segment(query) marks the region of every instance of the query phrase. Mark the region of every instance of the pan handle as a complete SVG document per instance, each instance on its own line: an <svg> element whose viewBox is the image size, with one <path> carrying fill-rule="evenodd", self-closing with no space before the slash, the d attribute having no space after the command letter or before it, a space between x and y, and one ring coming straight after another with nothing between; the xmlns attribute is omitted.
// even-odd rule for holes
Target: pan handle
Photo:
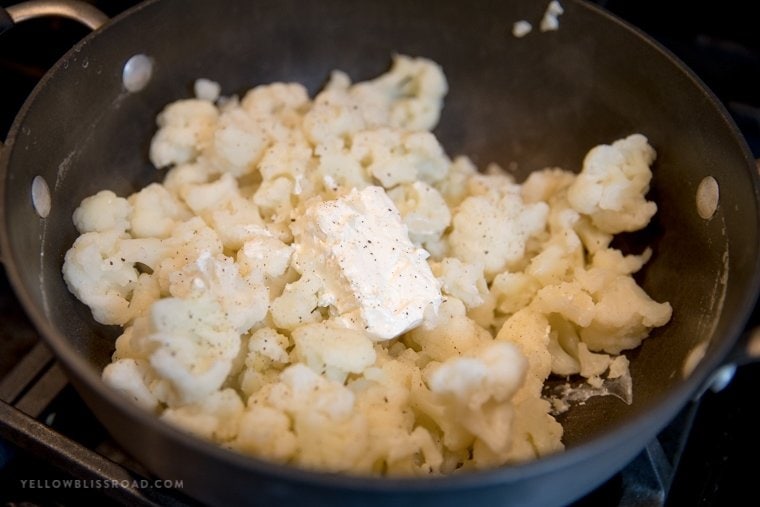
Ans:
<svg viewBox="0 0 760 507"><path fill-rule="evenodd" d="M0 34L9 29L17 23L45 16L58 16L76 20L94 31L110 20L107 16L92 5L80 0L29 0L4 8L0 8Z"/></svg>

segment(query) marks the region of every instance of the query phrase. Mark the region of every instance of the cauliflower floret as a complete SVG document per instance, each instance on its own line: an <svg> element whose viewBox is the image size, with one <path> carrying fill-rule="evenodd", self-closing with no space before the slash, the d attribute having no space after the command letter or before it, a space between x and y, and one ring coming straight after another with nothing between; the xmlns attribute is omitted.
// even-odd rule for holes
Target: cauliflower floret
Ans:
<svg viewBox="0 0 760 507"><path fill-rule="evenodd" d="M512 421L512 445L506 454L500 457L502 462L507 461L517 463L527 461L558 452L564 449L562 441L563 427L551 414L551 405L549 401L538 397L530 397L514 403L514 417ZM484 460L486 466L493 466L497 463L486 459L482 450L476 449L474 453L474 460Z"/></svg>
<svg viewBox="0 0 760 507"><path fill-rule="evenodd" d="M240 104L241 108L258 123L262 126L268 137L276 142L282 142L290 140L299 141L302 135L299 128L303 120L303 116L309 109L310 103L307 91L300 83L273 83L271 84L257 86L246 93Z"/></svg>
<svg viewBox="0 0 760 507"><path fill-rule="evenodd" d="M499 342L490 342L462 357L455 357L426 370L425 381L432 395L432 401L425 412L442 427L456 425L484 444L493 452L500 455L507 452L511 444L510 434L513 411L510 400L522 383L527 365L525 359L513 344Z"/></svg>
<svg viewBox="0 0 760 507"><path fill-rule="evenodd" d="M449 358L460 356L484 342L490 341L491 337L487 330L480 327L466 315L466 309L462 301L449 297L442 302L433 326L428 323L413 330L406 335L405 341L418 347L422 356L437 361L444 361Z"/></svg>
<svg viewBox="0 0 760 507"><path fill-rule="evenodd" d="M158 168L191 162L197 157L212 140L217 124L218 112L214 105L207 101L195 99L179 100L169 105L159 114L157 121L159 129L153 138L150 147L150 160Z"/></svg>
<svg viewBox="0 0 760 507"><path fill-rule="evenodd" d="M635 134L609 145L600 145L591 150L584 160L583 169L568 190L568 199L573 208L579 212L590 216L594 225L602 231L610 234L638 230L647 225L657 209L656 203L645 200L652 174L650 167L656 156L654 149L649 145L646 138L640 134Z"/></svg>
<svg viewBox="0 0 760 507"><path fill-rule="evenodd" d="M436 263L431 266L434 274L441 282L443 292L461 300L469 309L479 306L483 303L488 292L488 288L483 273L482 267L464 262L456 258L444 258L440 263Z"/></svg>
<svg viewBox="0 0 760 507"><path fill-rule="evenodd" d="M285 430L284 439L290 440L287 434L291 432L295 436L297 449L293 456L294 461L303 467L332 471L349 471L361 460L368 445L367 422L363 414L355 410L355 397L352 391L340 383L326 379L303 364L296 364L284 369L278 382L266 386L252 396L248 403L249 407L257 406L268 407L287 415L292 422L289 429L283 428L282 419L268 413L262 422L271 426L249 431L255 435L247 441L251 446L261 441L261 433L268 432L279 434ZM272 448L271 443L264 448Z"/></svg>
<svg viewBox="0 0 760 507"><path fill-rule="evenodd" d="M349 385L356 397L356 410L364 415L367 422L368 447L356 467L357 471L368 473L385 471L388 475L426 475L440 472L443 458L439 443L435 440L427 428L415 425L415 415L410 405L410 394L408 386L414 367L410 362L385 357L377 362L382 366L365 370L363 378Z"/></svg>
<svg viewBox="0 0 760 507"><path fill-rule="evenodd" d="M78 237L71 248L67 251L63 264L63 277L69 290L81 301L91 308L94 319L103 324L127 324L132 318L135 312L130 307L130 302L139 274L135 264L139 262L153 268L162 256L165 250L158 240L123 238L118 231L89 232Z"/></svg>
<svg viewBox="0 0 760 507"><path fill-rule="evenodd" d="M162 184L165 189L175 197L182 200L188 185L195 185L208 183L211 176L211 172L206 164L196 160L196 163L183 164L175 166L168 170Z"/></svg>
<svg viewBox="0 0 760 507"><path fill-rule="evenodd" d="M244 405L237 393L232 389L228 388L211 394L200 401L175 408L167 408L160 418L184 430L211 441L224 442L232 440L238 433L238 428L244 409Z"/></svg>
<svg viewBox="0 0 760 507"><path fill-rule="evenodd" d="M527 375L523 387L515 396L515 402L520 402L527 398L535 398L540 397L544 382L551 372L551 358L548 348L550 329L549 323L544 316L529 309L525 308L512 315L503 325L496 337L496 341L511 343L517 346L522 354L527 360Z"/></svg>
<svg viewBox="0 0 760 507"><path fill-rule="evenodd" d="M266 234L265 225L258 208L254 202L242 196L237 180L229 174L224 174L218 179L210 183L190 184L183 185L180 193L183 199L193 212L203 217L207 224L216 231L225 248L234 251L239 249L245 241L262 233Z"/></svg>
<svg viewBox="0 0 760 507"><path fill-rule="evenodd" d="M244 412L239 421L239 432L235 441L230 445L234 448L245 453L270 459L279 462L286 462L295 456L298 450L298 440L291 428L291 419L286 413L270 407L252 403Z"/></svg>
<svg viewBox="0 0 760 507"><path fill-rule="evenodd" d="M388 189L400 184L420 181L432 183L444 177L450 163L434 135L428 132L407 132L386 128L363 131L353 135L350 154L365 167L368 174L375 178L383 187Z"/></svg>
<svg viewBox="0 0 760 507"><path fill-rule="evenodd" d="M544 203L524 205L518 194L507 194L497 202L483 196L470 196L461 203L452 220L453 229L449 237L452 255L470 263L482 265L487 279L492 279L498 273L521 261L525 252L526 241L534 235L544 230L549 207Z"/></svg>
<svg viewBox="0 0 760 507"><path fill-rule="evenodd" d="M215 102L219 98L221 90L221 85L217 82L207 79L201 78L195 80L193 88L196 98L210 102Z"/></svg>
<svg viewBox="0 0 760 507"><path fill-rule="evenodd" d="M658 303L651 299L642 288L637 285L634 279L629 276L618 276L597 295L598 300L594 320L580 332L581 339L593 351L603 351L613 354L618 354L624 350L638 347L653 327L662 326L670 320L672 309L669 303Z"/></svg>
<svg viewBox="0 0 760 507"><path fill-rule="evenodd" d="M358 159L344 146L344 142L339 139L333 139L316 145L315 154L318 160L317 173L324 187L335 194L341 189L361 189L371 185L372 181L369 175Z"/></svg>
<svg viewBox="0 0 760 507"><path fill-rule="evenodd" d="M73 217L73 222L79 233L113 231L124 233L130 226L130 217L134 210L127 200L117 196L112 191L104 190L92 196L85 198L74 212Z"/></svg>
<svg viewBox="0 0 760 507"><path fill-rule="evenodd" d="M449 89L441 67L430 60L422 58L412 58L402 55L395 55L390 71L375 79L354 85L349 92L363 105L365 117L370 125L386 125L407 130L432 130L439 121L443 98Z"/></svg>
<svg viewBox="0 0 760 507"><path fill-rule="evenodd" d="M308 171L312 169L312 149L305 141L301 142L287 141L289 142L276 142L267 149L258 165L258 168L263 180L271 180L277 177L288 177L294 182L300 182L304 180Z"/></svg>
<svg viewBox="0 0 760 507"><path fill-rule="evenodd" d="M286 285L281 295L273 300L271 304L271 314L273 322L278 328L291 330L301 325L321 321L321 315L318 309L318 300L317 293L321 286L320 280L315 276L303 276L297 280Z"/></svg>
<svg viewBox="0 0 760 507"><path fill-rule="evenodd" d="M335 326L326 321L302 326L292 330L292 337L295 344L294 353L297 360L330 379L343 383L350 373L359 374L366 368L374 363L376 358L372 340L364 332Z"/></svg>
<svg viewBox="0 0 760 507"><path fill-rule="evenodd" d="M558 196L565 194L567 189L576 180L576 175L570 172L557 168L547 168L547 169L531 172L521 187L521 194L525 203L545 202L549 202L553 200Z"/></svg>
<svg viewBox="0 0 760 507"><path fill-rule="evenodd" d="M253 236L246 241L238 251L236 260L242 276L265 280L273 280L284 275L290 264L293 251L293 247L282 242L264 230L264 233Z"/></svg>
<svg viewBox="0 0 760 507"><path fill-rule="evenodd" d="M203 153L215 170L220 173L229 173L237 177L251 173L262 156L270 141L263 124L257 121L240 108L231 108L224 111L219 117L218 126Z"/></svg>
<svg viewBox="0 0 760 507"><path fill-rule="evenodd" d="M282 368L290 362L288 351L290 344L288 337L271 328L265 327L257 330L250 336L247 346L247 353L245 358L243 371L240 377L240 387L245 395L250 396L265 384L274 381Z"/></svg>
<svg viewBox="0 0 760 507"><path fill-rule="evenodd" d="M344 140L349 139L356 133L365 129L367 125L362 114L362 105L349 95L346 89L335 87L330 87L319 93L315 98L309 111L303 117L303 130L308 140L314 145L328 145L337 140Z"/></svg>
<svg viewBox="0 0 760 507"><path fill-rule="evenodd" d="M159 406L159 401L149 389L148 384L155 376L148 363L144 360L129 358L123 358L115 361L106 366L102 374L104 382L129 398L139 406L150 411L156 411Z"/></svg>
<svg viewBox="0 0 760 507"><path fill-rule="evenodd" d="M163 385L151 386L155 395L172 408L200 401L221 387L231 370L233 361L238 356L240 345L240 334L229 325L220 304L209 296L191 299L165 298L155 302L145 323L135 327L131 341L136 349L145 352L153 369L159 378L163 379Z"/></svg>
<svg viewBox="0 0 760 507"><path fill-rule="evenodd" d="M238 266L232 258L221 255L212 257L208 252L203 252L194 263L188 263L180 270L169 275L169 291L172 296L183 298L197 298L205 295L213 297L220 305L228 325L239 333L244 333L263 319L268 310L269 296L267 287L241 276Z"/></svg>
<svg viewBox="0 0 760 507"><path fill-rule="evenodd" d="M131 217L130 231L133 236L139 238L146 238L150 237L163 238L169 237L177 223L187 220L192 216L190 210L171 194L160 184L154 183L131 195L128 200L133 210Z"/></svg>
<svg viewBox="0 0 760 507"><path fill-rule="evenodd" d="M397 207L408 230L410 239L417 245L421 245L425 243L438 240L449 225L451 220L451 213L440 193L433 187L421 181L416 181L410 184L399 185L387 193Z"/></svg>
<svg viewBox="0 0 760 507"><path fill-rule="evenodd" d="M172 236L162 241L162 245L166 252L159 263L155 266L151 265L159 281L162 293L167 294L169 290L169 280L172 274L182 270L185 265L193 263L202 255L208 255L215 257L223 252L223 246L218 236L213 229L209 228L200 217L194 217L187 221L177 225L173 231Z"/></svg>
<svg viewBox="0 0 760 507"><path fill-rule="evenodd" d="M450 165L444 178L434 184L441 194L451 209L459 205L468 195L468 180L478 174L477 168L469 158L464 156L457 156Z"/></svg>
<svg viewBox="0 0 760 507"><path fill-rule="evenodd" d="M495 308L505 315L510 315L515 313L526 306L530 303L541 286L539 282L532 276L523 272L518 272L514 273L506 271L497 275L493 280L490 289L490 293L494 300Z"/></svg>

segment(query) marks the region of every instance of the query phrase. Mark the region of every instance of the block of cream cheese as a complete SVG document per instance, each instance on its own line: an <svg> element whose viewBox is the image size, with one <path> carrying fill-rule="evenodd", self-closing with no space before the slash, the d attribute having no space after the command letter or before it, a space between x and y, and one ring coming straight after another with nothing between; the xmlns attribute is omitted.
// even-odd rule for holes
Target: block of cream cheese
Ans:
<svg viewBox="0 0 760 507"><path fill-rule="evenodd" d="M329 307L335 318L347 327L366 330L376 340L389 340L421 324L427 311L436 312L442 300L440 287L426 260L428 254L410 241L407 230L395 205L381 187L370 186L360 190L354 189L346 195L335 200L320 202L309 207L292 225L297 262L304 276L314 275L321 280L322 288L319 294L320 305Z"/></svg>

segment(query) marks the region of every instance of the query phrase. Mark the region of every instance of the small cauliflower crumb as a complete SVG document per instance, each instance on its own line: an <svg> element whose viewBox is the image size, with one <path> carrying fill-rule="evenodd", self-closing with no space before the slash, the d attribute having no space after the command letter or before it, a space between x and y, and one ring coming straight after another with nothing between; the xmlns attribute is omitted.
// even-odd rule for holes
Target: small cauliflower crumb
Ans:
<svg viewBox="0 0 760 507"><path fill-rule="evenodd" d="M164 179L123 198L106 189L82 200L72 219L80 235L65 255L62 271L67 286L101 324L122 326L110 364L101 372L105 382L133 402L180 429L242 453L304 468L363 475L426 476L497 467L562 451L562 428L553 415L590 396L614 394L630 404L631 380L625 351L640 345L652 329L667 324L673 308L650 297L632 278L655 253L625 255L611 246L614 233L645 228L657 206L646 199L656 153L641 133L590 150L579 175L554 167L535 172L522 185L492 163L481 172L467 156L449 157L433 134L448 87L442 68L430 60L397 54L388 73L356 84L338 70L313 99L301 84L289 83L260 84L239 98L220 98L220 84L202 78L195 82L195 97L168 104L159 115L149 154L155 167L166 170ZM583 387L563 396L544 397L545 381L552 375L571 376ZM552 1L540 29L556 29L562 6ZM517 38L532 29L527 22L517 22L512 30Z"/></svg>
<svg viewBox="0 0 760 507"><path fill-rule="evenodd" d="M564 13L564 10L560 3L556 0L552 0L548 5L540 24L540 29L542 32L558 30L559 28L559 16Z"/></svg>
<svg viewBox="0 0 760 507"><path fill-rule="evenodd" d="M531 32L533 28L531 24L525 20L519 20L513 24L512 35L517 38L521 38L525 36Z"/></svg>

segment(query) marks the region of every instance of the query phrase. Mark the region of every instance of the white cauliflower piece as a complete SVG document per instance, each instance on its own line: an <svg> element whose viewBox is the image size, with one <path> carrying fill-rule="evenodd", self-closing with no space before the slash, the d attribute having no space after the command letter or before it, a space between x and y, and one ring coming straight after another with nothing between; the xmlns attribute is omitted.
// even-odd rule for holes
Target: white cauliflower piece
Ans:
<svg viewBox="0 0 760 507"><path fill-rule="evenodd" d="M488 290L487 284L483 275L483 267L463 262L457 258L449 257L432 265L433 272L441 282L443 292L461 300L469 308L480 306L485 300Z"/></svg>
<svg viewBox="0 0 760 507"><path fill-rule="evenodd" d="M422 354L435 361L445 361L446 359L466 354L469 350L474 349L481 343L489 341L491 337L487 330L480 327L466 315L466 309L462 301L449 297L442 302L433 325L430 323L416 328L407 334L405 340L418 346Z"/></svg>
<svg viewBox="0 0 760 507"><path fill-rule="evenodd" d="M579 212L590 216L593 224L603 232L613 234L621 232L638 230L647 225L657 209L656 203L645 200L652 174L650 168L656 156L654 149L649 145L646 138L640 134L635 134L609 145L601 145L594 148L588 153L584 161L582 170L568 190L568 199L573 208Z"/></svg>
<svg viewBox="0 0 760 507"><path fill-rule="evenodd" d="M181 192L182 199L194 213L199 214L209 209L214 208L227 201L236 198L241 199L237 181L231 174L225 174L211 183L192 184L184 185Z"/></svg>
<svg viewBox="0 0 760 507"><path fill-rule="evenodd" d="M388 128L361 131L353 136L350 154L364 166L368 174L375 178L384 188L388 189L400 184L420 181L432 183L443 178L450 163L434 135L429 132L405 132Z"/></svg>
<svg viewBox="0 0 760 507"><path fill-rule="evenodd" d="M526 243L528 239L544 230L549 207L544 203L524 205L519 194L509 193L496 202L484 196L473 196L466 199L460 204L452 220L452 231L449 238L452 255L470 263L482 265L487 279L492 279L498 273L521 261L525 253Z"/></svg>
<svg viewBox="0 0 760 507"><path fill-rule="evenodd" d="M410 394L408 386L416 366L405 360L398 360L385 357L377 361L378 366L365 370L363 377L349 385L356 397L356 411L362 414L367 422L368 446L356 467L357 472L374 473L385 471L388 475L427 475L441 472L443 457L438 443L426 427L416 426L415 415L410 405Z"/></svg>
<svg viewBox="0 0 760 507"><path fill-rule="evenodd" d="M295 358L300 362L308 366L318 373L338 382L344 382L350 373L359 374L375 362L375 352L372 340L363 332L331 325L328 321L301 326L292 331L292 337L295 345L294 350Z"/></svg>
<svg viewBox="0 0 760 507"><path fill-rule="evenodd" d="M103 190L90 197L85 198L74 212L73 217L73 222L79 233L113 231L124 233L130 226L130 217L134 209L126 199L119 197L111 191Z"/></svg>
<svg viewBox="0 0 760 507"><path fill-rule="evenodd" d="M163 298L152 305L148 319L130 339L138 350L146 351L152 368L165 384L160 392L154 391L158 398L172 407L195 403L202 400L219 389L232 369L233 360L238 356L240 345L240 335L229 324L219 303L209 297L191 299Z"/></svg>
<svg viewBox="0 0 760 507"><path fill-rule="evenodd" d="M257 86L246 93L240 104L241 108L263 128L268 138L275 142L282 142L290 140L300 142L302 135L299 128L303 120L303 115L308 111L311 104L305 87L297 83L274 83Z"/></svg>
<svg viewBox="0 0 760 507"><path fill-rule="evenodd" d="M226 110L219 116L218 127L214 130L212 138L203 153L215 170L221 173L229 173L237 177L252 173L270 142L270 139L262 123L257 121L240 108L231 108Z"/></svg>
<svg viewBox="0 0 760 507"><path fill-rule="evenodd" d="M168 105L157 117L157 122L159 129L152 140L150 148L150 160L158 168L191 162L200 154L212 140L217 124L218 112L214 105L207 101L195 99L178 100Z"/></svg>
<svg viewBox="0 0 760 507"><path fill-rule="evenodd" d="M506 454L500 457L502 462L507 461L517 463L524 462L561 451L565 448L562 442L563 428L561 424L555 420L551 413L551 406L550 402L539 397L528 397L514 403L514 417L512 421L512 445ZM474 459L479 460L483 459L483 453L476 450L474 454ZM497 464L486 462L487 467Z"/></svg>
<svg viewBox="0 0 760 507"><path fill-rule="evenodd" d="M182 298L199 298L203 296L213 297L218 303L224 313L227 324L239 333L244 333L264 318L268 310L269 296L267 286L241 276L238 266L232 258L223 255L213 256L204 251L193 263L188 263L181 269L169 275L169 291L172 296Z"/></svg>
<svg viewBox="0 0 760 507"><path fill-rule="evenodd" d="M199 217L194 217L188 221L178 224L173 231L172 236L161 241L166 253L156 266L151 265L159 281L162 293L169 293L169 280L173 273L180 271L188 264L194 263L202 255L209 255L213 257L223 253L223 246L217 234Z"/></svg>
<svg viewBox="0 0 760 507"><path fill-rule="evenodd" d="M175 166L168 170L164 179L162 185L167 191L177 198L182 199L185 189L189 185L194 185L208 183L212 175L208 166L200 161L193 163L183 164Z"/></svg>
<svg viewBox="0 0 760 507"><path fill-rule="evenodd" d="M281 295L274 299L271 304L271 316L274 323L278 328L292 330L301 325L321 321L321 315L318 309L318 298L317 293L321 286L320 280L314 276L303 276L296 281L287 284Z"/></svg>
<svg viewBox="0 0 760 507"><path fill-rule="evenodd" d="M457 156L450 165L443 179L433 184L439 191L451 209L459 205L468 195L468 180L478 174L477 168L469 158L464 156Z"/></svg>
<svg viewBox="0 0 760 507"><path fill-rule="evenodd" d="M287 177L295 183L303 181L308 171L312 170L312 149L305 140L301 142L289 141L276 142L267 149L258 165L258 169L261 175L263 180L271 180L277 177Z"/></svg>
<svg viewBox="0 0 760 507"><path fill-rule="evenodd" d="M242 452L280 462L286 462L295 456L298 451L298 440L291 428L291 419L286 413L270 407L257 404L252 404L245 410L239 421L239 430L236 440L232 443L232 447Z"/></svg>
<svg viewBox="0 0 760 507"><path fill-rule="evenodd" d="M267 385L249 400L248 407L258 406L269 407L287 415L292 422L289 430L295 437L296 450L293 455L293 462L308 468L331 471L349 471L361 460L368 445L367 422L363 414L355 410L355 395L341 383L325 379L303 364L295 364L287 368L281 373L279 382ZM284 431L281 420L269 413L264 422L273 425L255 431L259 434L268 431L272 433ZM261 441L259 437L248 441L253 445ZM290 438L284 434L286 441Z"/></svg>
<svg viewBox="0 0 760 507"><path fill-rule="evenodd" d="M669 303L657 303L629 276L618 276L599 293L594 320L586 327L580 331L581 340L593 351L602 351L613 354L618 354L624 350L638 347L649 334L652 328L662 326L668 322L672 314L672 308Z"/></svg>
<svg viewBox="0 0 760 507"><path fill-rule="evenodd" d="M238 433L239 424L245 407L238 394L232 389L228 388L211 394L200 401L174 408L167 408L161 415L161 419L177 427L207 440L219 442L227 442L235 438Z"/></svg>
<svg viewBox="0 0 760 507"><path fill-rule="evenodd" d="M545 316L526 308L517 312L504 322L496 337L497 341L511 343L517 346L521 353L527 360L527 373L525 382L520 391L515 396L515 403L520 402L527 398L540 398L544 382L551 373L551 358L548 348L550 333L550 326Z"/></svg>
<svg viewBox="0 0 760 507"><path fill-rule="evenodd" d="M575 181L576 175L570 172L557 168L549 168L531 172L528 177L521 186L521 194L525 203L544 202L549 202L566 193L567 188Z"/></svg>
<svg viewBox="0 0 760 507"><path fill-rule="evenodd" d="M128 200L133 210L130 223L130 233L137 238L165 238L170 236L175 226L179 223L189 219L192 215L189 209L160 184L154 183L131 195Z"/></svg>
<svg viewBox="0 0 760 507"><path fill-rule="evenodd" d="M436 401L444 406L443 410L432 417L439 423L438 417L442 416L449 420L448 425L454 421L496 453L504 453L509 449L511 440L510 435L513 412L510 402L511 398L521 385L526 371L527 363L516 346L508 343L491 342L480 347L466 356L452 358L429 370L424 377Z"/></svg>
<svg viewBox="0 0 760 507"><path fill-rule="evenodd" d="M287 336L281 334L271 328L265 327L257 330L250 336L247 346L247 352L244 362L244 367L240 379L240 389L248 397L267 383L276 381L279 371L290 362L288 350L290 346L290 341Z"/></svg>
<svg viewBox="0 0 760 507"><path fill-rule="evenodd" d="M293 251L293 247L272 236L269 232L250 237L237 252L236 261L243 276L258 279L275 279L284 275L290 264Z"/></svg>
<svg viewBox="0 0 760 507"><path fill-rule="evenodd" d="M221 85L217 82L204 78L200 78L195 80L193 87L194 93L197 99L208 101L213 103L219 98L221 90Z"/></svg>
<svg viewBox="0 0 760 507"><path fill-rule="evenodd" d="M155 376L148 363L144 360L129 358L123 358L115 361L106 366L102 373L102 377L105 383L126 396L139 406L152 412L158 410L159 402L148 386L149 382Z"/></svg>
<svg viewBox="0 0 760 507"><path fill-rule="evenodd" d="M303 117L303 130L308 140L314 145L328 145L337 140L343 140L350 139L356 133L366 128L366 123L362 114L362 105L350 96L344 88L330 87L319 93L315 98L310 109Z"/></svg>
<svg viewBox="0 0 760 507"><path fill-rule="evenodd" d="M406 130L432 130L439 121L443 98L449 89L442 69L435 62L422 58L412 58L402 55L395 55L390 71L372 80L356 84L349 91L362 105L367 122L371 125L386 125Z"/></svg>
<svg viewBox="0 0 760 507"><path fill-rule="evenodd" d="M227 173L211 183L187 184L183 185L180 193L183 199L193 212L202 216L208 225L215 230L225 248L233 251L237 250L249 239L262 234L266 234L265 225L256 204L242 195L236 179Z"/></svg>
<svg viewBox="0 0 760 507"><path fill-rule="evenodd" d="M315 154L318 158L317 172L322 183L325 188L335 194L342 188L347 189L355 188L360 189L371 185L371 179L362 165L344 146L343 140L336 140L319 144L315 149Z"/></svg>
<svg viewBox="0 0 760 507"><path fill-rule="evenodd" d="M412 183L400 185L388 192L389 197L393 200L400 213L409 233L409 237L417 246L432 241L436 241L441 237L451 221L451 213L444 199L435 188L421 181L416 181Z"/></svg>
<svg viewBox="0 0 760 507"><path fill-rule="evenodd" d="M106 232L89 232L78 237L71 248L66 253L62 271L67 286L74 295L91 309L94 319L103 324L126 324L132 317L129 307L129 300L138 278L138 272L132 263L123 258L120 251L121 233L116 230Z"/></svg>
<svg viewBox="0 0 760 507"><path fill-rule="evenodd" d="M502 313L506 315L510 315L515 313L526 306L530 303L542 285L532 276L523 272L518 272L514 273L506 271L495 276L491 284L490 293L494 299L495 307Z"/></svg>

